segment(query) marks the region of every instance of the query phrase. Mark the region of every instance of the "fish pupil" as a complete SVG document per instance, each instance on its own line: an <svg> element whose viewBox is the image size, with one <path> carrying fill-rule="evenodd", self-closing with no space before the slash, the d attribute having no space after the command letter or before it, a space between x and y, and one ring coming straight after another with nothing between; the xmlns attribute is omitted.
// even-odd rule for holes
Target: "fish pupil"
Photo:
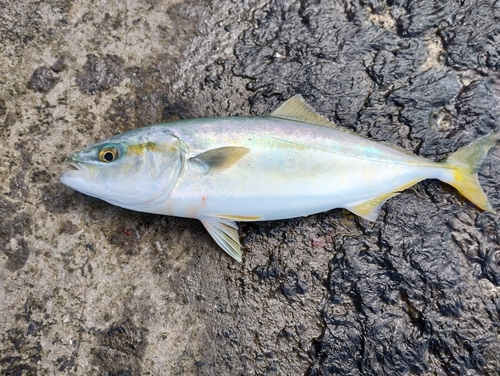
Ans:
<svg viewBox="0 0 500 376"><path fill-rule="evenodd" d="M103 158L108 162L110 162L114 160L114 158L115 158L113 153L109 151L104 153Z"/></svg>

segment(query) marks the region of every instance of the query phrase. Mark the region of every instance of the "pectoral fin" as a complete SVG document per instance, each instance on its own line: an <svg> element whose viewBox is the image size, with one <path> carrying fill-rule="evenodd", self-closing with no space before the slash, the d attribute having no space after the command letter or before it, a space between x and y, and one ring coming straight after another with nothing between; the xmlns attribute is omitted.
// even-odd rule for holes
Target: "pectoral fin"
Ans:
<svg viewBox="0 0 500 376"><path fill-rule="evenodd" d="M200 165L208 173L215 173L223 171L229 168L238 162L242 158L249 153L250 149L243 147L223 147L211 150L210 150L189 159L192 161Z"/></svg>
<svg viewBox="0 0 500 376"><path fill-rule="evenodd" d="M386 201L386 200L399 194L399 192L391 192L366 201L365 201L346 207L346 209L359 216L370 221L376 221L381 208Z"/></svg>
<svg viewBox="0 0 500 376"><path fill-rule="evenodd" d="M230 220L212 217L205 217L200 219L203 224L216 243L226 252L237 261L241 262L242 260L241 247L239 242L238 231L237 233L238 228L235 222Z"/></svg>

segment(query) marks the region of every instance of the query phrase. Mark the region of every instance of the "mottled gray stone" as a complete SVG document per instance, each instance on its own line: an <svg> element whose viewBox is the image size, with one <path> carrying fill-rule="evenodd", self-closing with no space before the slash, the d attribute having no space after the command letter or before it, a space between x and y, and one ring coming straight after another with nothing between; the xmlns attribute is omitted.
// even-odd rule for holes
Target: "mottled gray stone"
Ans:
<svg viewBox="0 0 500 376"><path fill-rule="evenodd" d="M267 114L292 94L301 93L314 108L340 126L430 158L441 159L480 136L498 131L499 8L486 1L420 1L224 0L72 2L55 0L26 2L2 1L0 16L0 364L1 374L122 375L200 375L459 374L500 374L500 227L498 215L482 213L450 187L435 181L423 182L388 201L376 223L369 223L341 209L299 219L239 225L245 260L237 264L219 249L198 221L126 211L73 191L58 182L65 155L111 135L148 124L184 118ZM494 207L500 208L500 153L498 147L486 160L479 177Z"/></svg>

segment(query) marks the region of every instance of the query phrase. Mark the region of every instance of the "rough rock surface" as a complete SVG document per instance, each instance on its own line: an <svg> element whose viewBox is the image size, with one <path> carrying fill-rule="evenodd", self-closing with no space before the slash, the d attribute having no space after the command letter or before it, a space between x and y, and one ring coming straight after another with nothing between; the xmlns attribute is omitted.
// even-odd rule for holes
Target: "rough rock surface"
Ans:
<svg viewBox="0 0 500 376"><path fill-rule="evenodd" d="M426 181L389 200L376 223L369 223L341 209L305 218L240 225L245 262L239 264L224 255L197 221L130 212L77 193L58 183L63 158L71 152L116 133L148 124L183 118L268 113L293 93L301 93L312 106L342 127L433 159L440 159L484 134L499 132L500 6L492 1L275 0L101 1L1 1L0 22L0 369L2 375L62 374L67 375L136 375L387 374L500 374L500 217L480 211L449 187L436 181ZM494 207L500 208L500 150L493 150L480 172L480 179Z"/></svg>

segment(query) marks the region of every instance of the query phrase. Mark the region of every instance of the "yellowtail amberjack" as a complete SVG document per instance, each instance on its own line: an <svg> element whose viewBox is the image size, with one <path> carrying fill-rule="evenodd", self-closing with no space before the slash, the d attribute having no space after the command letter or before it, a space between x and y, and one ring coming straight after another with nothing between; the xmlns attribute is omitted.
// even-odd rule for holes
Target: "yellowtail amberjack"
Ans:
<svg viewBox="0 0 500 376"><path fill-rule="evenodd" d="M494 213L477 179L477 170L489 151L500 137L497 133L484 137L453 154L443 162L434 162L401 150L395 149L341 129L311 109L298 94L288 100L267 117L234 117L194 119L149 126L127 132L97 143L69 156L66 161L76 169L61 174L60 181L78 191L122 207L138 211L199 219L220 247L237 260L241 262L241 250L235 221L249 221L272 220L304 216L336 208L345 208L368 220L375 221L383 203L403 190L425 179L434 178L450 184L481 209Z"/></svg>

